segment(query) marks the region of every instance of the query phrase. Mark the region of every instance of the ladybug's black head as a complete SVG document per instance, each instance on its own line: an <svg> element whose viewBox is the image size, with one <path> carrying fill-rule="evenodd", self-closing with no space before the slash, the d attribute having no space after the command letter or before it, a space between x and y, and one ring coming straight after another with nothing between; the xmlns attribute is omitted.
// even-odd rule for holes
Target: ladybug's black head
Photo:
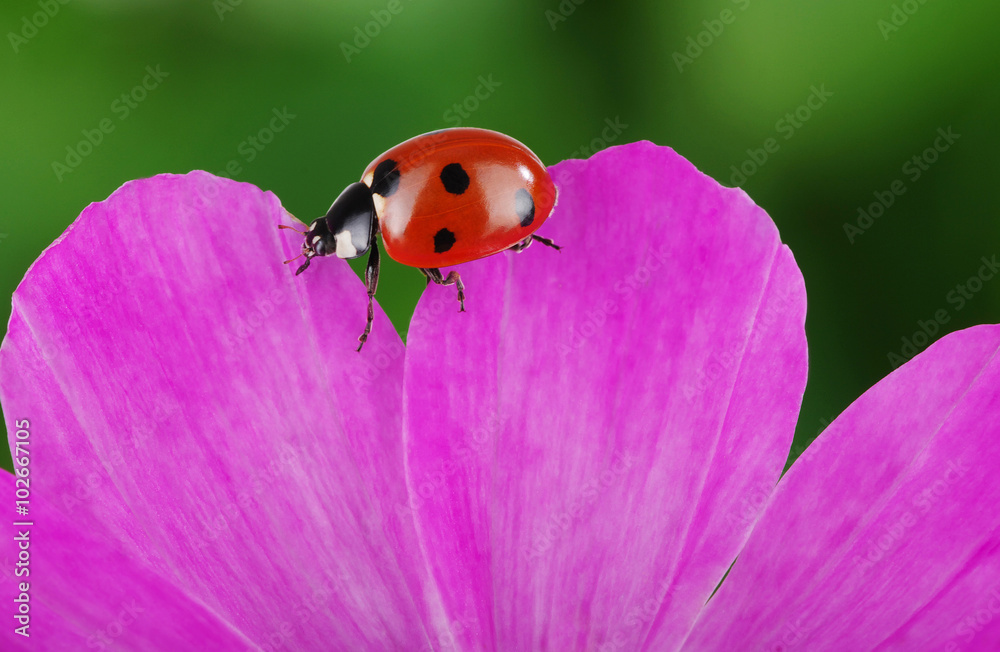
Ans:
<svg viewBox="0 0 1000 652"><path fill-rule="evenodd" d="M371 190L364 183L358 182L347 187L334 202L325 216L311 223L306 233L301 252L306 258L306 262L297 270L296 274L303 272L314 256L326 256L334 254L343 259L352 259L363 255L368 252L373 242L377 229L376 215Z"/></svg>
<svg viewBox="0 0 1000 652"><path fill-rule="evenodd" d="M335 247L335 241L327 226L325 217L314 220L309 226L305 234L305 239L302 246L302 253L309 258L316 256L322 256L329 255Z"/></svg>

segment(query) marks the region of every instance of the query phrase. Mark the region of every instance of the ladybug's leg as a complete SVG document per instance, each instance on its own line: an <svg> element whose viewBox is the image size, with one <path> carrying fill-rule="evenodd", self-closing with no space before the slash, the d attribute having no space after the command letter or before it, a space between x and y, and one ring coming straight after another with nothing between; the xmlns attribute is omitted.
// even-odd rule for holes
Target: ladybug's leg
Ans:
<svg viewBox="0 0 1000 652"><path fill-rule="evenodd" d="M561 250L561 246L557 245L550 239L535 235L532 235L531 238L549 247L551 247L557 250Z"/></svg>
<svg viewBox="0 0 1000 652"><path fill-rule="evenodd" d="M535 240L536 240L547 246L560 250L560 246L555 244L552 240L536 235L531 235L508 248L514 251L521 251L525 249Z"/></svg>
<svg viewBox="0 0 1000 652"><path fill-rule="evenodd" d="M368 306L366 326L362 335L358 338L360 343L357 351L360 351L367 339L373 324L374 314L373 301L377 286L380 266L379 249L377 243L373 242L369 255L365 272L365 281L368 297Z"/></svg>
<svg viewBox="0 0 1000 652"><path fill-rule="evenodd" d="M444 277L438 268L420 268L428 280L428 284L432 281L437 284L442 285L456 285L458 298L460 305L460 312L464 312L464 301L465 297L464 290L464 285L458 273L452 270L447 277Z"/></svg>

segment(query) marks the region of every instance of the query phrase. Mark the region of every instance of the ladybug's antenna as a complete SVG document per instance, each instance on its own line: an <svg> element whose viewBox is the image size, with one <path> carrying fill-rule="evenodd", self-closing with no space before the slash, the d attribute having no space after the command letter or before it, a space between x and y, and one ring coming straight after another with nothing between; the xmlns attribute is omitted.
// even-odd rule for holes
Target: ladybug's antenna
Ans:
<svg viewBox="0 0 1000 652"><path fill-rule="evenodd" d="M306 257L305 263L300 266L296 271L296 275L301 274L309 265L311 261L311 256L304 252L291 259L282 262L284 264L288 264L304 256ZM300 231L292 226L282 224L278 224L278 229L287 229L292 230L302 235L306 235L308 231Z"/></svg>
<svg viewBox="0 0 1000 652"><path fill-rule="evenodd" d="M305 256L306 258L305 262L298 268L295 274L298 275L302 273L309 265L311 261L312 256L307 255L303 253L289 260L283 261L283 264L288 264L296 260L301 257Z"/></svg>

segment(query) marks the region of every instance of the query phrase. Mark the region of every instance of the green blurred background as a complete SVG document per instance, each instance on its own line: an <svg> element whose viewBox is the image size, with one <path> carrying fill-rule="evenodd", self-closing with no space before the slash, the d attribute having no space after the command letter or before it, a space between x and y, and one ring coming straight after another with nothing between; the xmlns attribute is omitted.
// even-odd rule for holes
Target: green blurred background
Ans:
<svg viewBox="0 0 1000 652"><path fill-rule="evenodd" d="M835 3L744 0L605 2L599 0L451 3L428 0L349 2L238 0L19 0L0 7L5 42L0 48L2 169L0 231L0 294L9 298L30 264L90 202L102 200L128 179L201 168L226 175L274 191L290 211L303 219L322 214L336 195L380 152L414 135L447 126L480 126L505 132L528 144L547 164L588 155L591 148L645 139L671 146L725 185L740 185L772 216L804 273L809 299L810 376L792 458L855 398L892 369L888 355L943 308L950 321L937 334L1000 319L1000 280L987 282L960 305L950 293L978 271L982 256L1000 255L1000 199L997 189L1000 103L1000 4L985 2L845 0ZM378 298L395 325L404 330L425 282L421 274L386 261ZM907 189L852 244L843 229L897 180ZM56 171L53 162L66 164L67 152L107 118L115 128L76 166ZM921 156L949 126L960 137L914 178L913 155ZM247 139L267 127L275 109L294 115L272 141L255 149ZM147 66L166 74L151 91L134 93L131 107L119 99L147 76ZM607 142L606 120L628 126ZM804 110L814 87L831 95ZM0 317L6 324L11 304L4 299ZM6 448L1 465L12 468Z"/></svg>

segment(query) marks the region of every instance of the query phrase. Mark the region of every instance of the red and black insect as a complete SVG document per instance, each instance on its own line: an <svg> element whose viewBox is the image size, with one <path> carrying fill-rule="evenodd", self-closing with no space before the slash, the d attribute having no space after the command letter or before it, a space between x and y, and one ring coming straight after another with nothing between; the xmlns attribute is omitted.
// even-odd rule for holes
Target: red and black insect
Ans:
<svg viewBox="0 0 1000 652"><path fill-rule="evenodd" d="M370 334L374 313L373 302L379 276L379 251L375 236L380 232L387 255L400 263L419 268L429 280L441 285L456 285L460 311L464 311L464 287L459 274L453 270L445 277L439 268L479 259L508 249L523 250L534 240L558 249L552 241L533 234L551 214L558 192L544 165L527 147L511 137L493 131L474 128L453 128L423 134L399 144L376 158L364 171L361 181L347 186L324 216L311 223L306 232L301 254L307 258L295 273L302 273L316 256L335 255L348 260L369 253L365 277L369 300L367 324L359 340L359 352Z"/></svg>

